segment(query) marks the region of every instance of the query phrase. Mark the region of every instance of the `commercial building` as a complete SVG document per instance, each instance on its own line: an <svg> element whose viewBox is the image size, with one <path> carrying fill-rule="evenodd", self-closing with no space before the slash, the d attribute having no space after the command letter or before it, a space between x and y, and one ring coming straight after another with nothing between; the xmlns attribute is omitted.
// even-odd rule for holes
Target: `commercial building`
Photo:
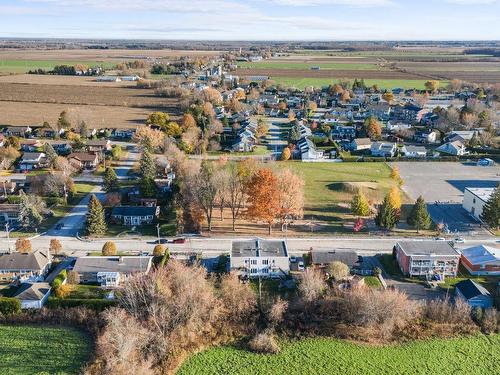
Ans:
<svg viewBox="0 0 500 375"><path fill-rule="evenodd" d="M463 202L462 207L468 212L475 218L479 221L485 205L493 193L495 189L493 188L465 188Z"/></svg>

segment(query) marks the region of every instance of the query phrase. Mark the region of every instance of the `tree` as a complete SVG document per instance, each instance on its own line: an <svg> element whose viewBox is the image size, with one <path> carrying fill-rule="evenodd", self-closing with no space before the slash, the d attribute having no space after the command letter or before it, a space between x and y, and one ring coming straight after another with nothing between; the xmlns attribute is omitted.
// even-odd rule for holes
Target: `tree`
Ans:
<svg viewBox="0 0 500 375"><path fill-rule="evenodd" d="M46 142L44 145L43 149L50 167L56 168L55 167L56 161L58 157L58 156L54 149L50 143Z"/></svg>
<svg viewBox="0 0 500 375"><path fill-rule="evenodd" d="M381 126L379 122L375 117L372 116L365 120L364 125L367 134L370 139L376 139L374 140L380 139L382 133Z"/></svg>
<svg viewBox="0 0 500 375"><path fill-rule="evenodd" d="M303 179L295 174L289 169L284 169L277 174L278 184L279 209L278 216L283 229L285 225L287 225L289 220L302 218L303 214L304 200L304 183Z"/></svg>
<svg viewBox="0 0 500 375"><path fill-rule="evenodd" d="M389 202L393 208L400 212L402 204L402 203L400 191L398 187L394 186L395 187L392 187L388 195L389 199Z"/></svg>
<svg viewBox="0 0 500 375"><path fill-rule="evenodd" d="M144 178L139 182L140 191L143 197L149 198L153 198L157 195L158 189L154 179L150 178Z"/></svg>
<svg viewBox="0 0 500 375"><path fill-rule="evenodd" d="M497 230L500 226L500 184L494 191L484 206L483 211L480 217L482 221L488 224L492 228Z"/></svg>
<svg viewBox="0 0 500 375"><path fill-rule="evenodd" d="M427 210L426 204L422 196L419 196L416 202L412 208L410 213L407 219L407 223L412 226L416 228L418 234L420 229L428 229L432 226L432 221L430 216Z"/></svg>
<svg viewBox="0 0 500 375"><path fill-rule="evenodd" d="M115 191L119 189L119 183L118 178L113 168L111 167L107 167L104 174L103 178L104 190L107 192Z"/></svg>
<svg viewBox="0 0 500 375"><path fill-rule="evenodd" d="M377 215L375 219L376 224L381 228L390 229L394 228L398 221L398 217L396 209L390 204L389 195L387 195L384 199L383 203L379 208Z"/></svg>
<svg viewBox="0 0 500 375"><path fill-rule="evenodd" d="M255 136L258 138L264 137L268 132L269 130L269 125L264 119L260 118L259 119L257 124Z"/></svg>
<svg viewBox="0 0 500 375"><path fill-rule="evenodd" d="M103 245L102 250L102 255L105 256L113 256L117 255L117 248L115 243L111 241L108 241Z"/></svg>
<svg viewBox="0 0 500 375"><path fill-rule="evenodd" d="M104 201L104 205L108 207L113 207L118 206L121 202L121 194L118 192L107 193Z"/></svg>
<svg viewBox="0 0 500 375"><path fill-rule="evenodd" d="M217 182L215 176L214 166L208 162L204 162L199 172L193 176L189 182L191 191L197 204L203 211L207 220L208 230L212 231L212 216L214 205L215 207L218 190Z"/></svg>
<svg viewBox="0 0 500 375"><path fill-rule="evenodd" d="M166 134L167 136L174 137L178 137L182 134L183 130L181 126L177 123L175 122L169 122L169 123L165 125L162 129Z"/></svg>
<svg viewBox="0 0 500 375"><path fill-rule="evenodd" d="M160 268L165 267L167 264L170 258L170 253L168 248L165 248L162 258L158 266Z"/></svg>
<svg viewBox="0 0 500 375"><path fill-rule="evenodd" d="M264 168L259 170L253 175L248 184L246 189L248 196L248 202L247 215L254 220L260 220L266 222L268 225L268 232L271 234L272 225L280 210L279 197L280 193L278 180L271 169L267 168Z"/></svg>
<svg viewBox="0 0 500 375"><path fill-rule="evenodd" d="M153 256L156 257L163 257L164 254L166 249L164 245L158 244L154 246L153 252Z"/></svg>
<svg viewBox="0 0 500 375"><path fill-rule="evenodd" d="M344 280L350 275L350 271L349 266L342 262L338 261L334 261L334 262L328 264L327 269L328 274L336 281L339 281Z"/></svg>
<svg viewBox="0 0 500 375"><path fill-rule="evenodd" d="M78 125L78 132L80 136L80 137L85 138L89 135L88 128L88 127L85 121L81 121Z"/></svg>
<svg viewBox="0 0 500 375"><path fill-rule="evenodd" d="M23 238L18 238L15 243L16 251L20 252L21 253L31 253L32 251L32 245L29 239Z"/></svg>
<svg viewBox="0 0 500 375"><path fill-rule="evenodd" d="M46 208L45 202L38 196L34 195L28 195L23 192L20 195L20 204L19 211L18 220L21 225L26 228L35 228L39 226L43 219L43 214Z"/></svg>
<svg viewBox="0 0 500 375"><path fill-rule="evenodd" d="M133 139L134 140L141 145L143 149L147 149L152 152L162 146L164 142L165 137L165 133L161 130L153 129L147 126L142 126L137 128L134 134Z"/></svg>
<svg viewBox="0 0 500 375"><path fill-rule="evenodd" d="M71 124L68 118L68 115L66 111L62 111L59 116L57 123L57 126L58 130L67 129L71 128Z"/></svg>
<svg viewBox="0 0 500 375"><path fill-rule="evenodd" d="M394 94L391 92L387 92L382 95L382 98L389 103L391 103L394 99Z"/></svg>
<svg viewBox="0 0 500 375"><path fill-rule="evenodd" d="M185 131L190 128L196 127L197 125L196 121L192 114L190 113L185 113L183 116L182 123L182 127L184 130Z"/></svg>
<svg viewBox="0 0 500 375"><path fill-rule="evenodd" d="M322 274L317 269L309 268L303 273L301 282L298 287L298 291L302 298L306 302L312 302L319 298L323 293L325 291L326 287Z"/></svg>
<svg viewBox="0 0 500 375"><path fill-rule="evenodd" d="M151 152L149 150L145 149L142 154L139 163L139 172L141 176L144 180L146 179L150 179L154 180L156 176L156 167L154 159Z"/></svg>
<svg viewBox="0 0 500 375"><path fill-rule="evenodd" d="M397 165L394 165L391 169L391 175L390 173L391 178L397 182L399 186L402 186L404 184L404 180L402 179L400 175L399 168Z"/></svg>
<svg viewBox="0 0 500 375"><path fill-rule="evenodd" d="M251 176L242 165L244 162L237 163L232 163L228 165L228 175L227 192L226 205L231 209L232 225L232 230L235 231L235 223L239 215L245 201L246 185L247 182Z"/></svg>
<svg viewBox="0 0 500 375"><path fill-rule="evenodd" d="M292 126L289 133L289 141L292 142L296 142L300 140L301 139L300 124L298 121L295 121Z"/></svg>
<svg viewBox="0 0 500 375"><path fill-rule="evenodd" d="M93 193L88 204L88 210L86 222L86 231L88 235L102 235L106 232L107 228L104 210L100 202Z"/></svg>
<svg viewBox="0 0 500 375"><path fill-rule="evenodd" d="M370 208L369 203L366 197L361 190L360 188L353 197L351 203L351 210L354 215L361 216L368 216L370 213Z"/></svg>
<svg viewBox="0 0 500 375"><path fill-rule="evenodd" d="M163 112L154 112L150 114L149 114L146 121L146 125L150 126L151 125L155 125L161 128L165 127L169 122L170 118L168 114Z"/></svg>
<svg viewBox="0 0 500 375"><path fill-rule="evenodd" d="M430 91L434 93L435 92L438 90L440 83L439 81L435 80L430 80L426 82L425 83L425 88Z"/></svg>
<svg viewBox="0 0 500 375"><path fill-rule="evenodd" d="M67 272L67 283L71 285L76 285L80 284L80 277L79 273L73 270Z"/></svg>
<svg viewBox="0 0 500 375"><path fill-rule="evenodd" d="M50 240L49 251L55 254L56 256L62 250L62 246L61 242L57 239L55 238L53 238Z"/></svg>
<svg viewBox="0 0 500 375"><path fill-rule="evenodd" d="M285 147L282 152L280 160L281 159L282 161L286 161L290 159L291 155L291 151L289 147Z"/></svg>
<svg viewBox="0 0 500 375"><path fill-rule="evenodd" d="M21 303L20 299L16 298L4 297L0 297L0 317L18 314L21 312Z"/></svg>

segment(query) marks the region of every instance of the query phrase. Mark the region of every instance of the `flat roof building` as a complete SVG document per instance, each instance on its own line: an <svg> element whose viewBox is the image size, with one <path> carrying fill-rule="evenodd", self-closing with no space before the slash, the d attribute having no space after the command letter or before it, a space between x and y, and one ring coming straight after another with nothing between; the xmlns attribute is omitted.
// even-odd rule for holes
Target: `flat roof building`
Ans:
<svg viewBox="0 0 500 375"><path fill-rule="evenodd" d="M485 205L494 192L495 188L475 188L470 187L466 188L465 187L462 207L468 212L475 218L480 221L480 217L482 214Z"/></svg>
<svg viewBox="0 0 500 375"><path fill-rule="evenodd" d="M285 241L279 240L265 240L257 239L255 240L233 241L232 244L230 262L231 266L231 270L239 271L242 276L251 277L278 277L288 274L289 270L289 265L288 252Z"/></svg>

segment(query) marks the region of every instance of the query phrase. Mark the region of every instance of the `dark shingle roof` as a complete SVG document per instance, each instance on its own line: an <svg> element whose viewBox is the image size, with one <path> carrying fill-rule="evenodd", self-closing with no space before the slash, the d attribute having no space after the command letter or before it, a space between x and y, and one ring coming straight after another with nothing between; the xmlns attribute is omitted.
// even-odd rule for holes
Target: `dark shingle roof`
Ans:
<svg viewBox="0 0 500 375"><path fill-rule="evenodd" d="M74 268L74 271L81 273L113 272L127 273L142 272L148 272L151 266L152 257L148 256L87 256L77 258Z"/></svg>
<svg viewBox="0 0 500 375"><path fill-rule="evenodd" d="M330 251L312 251L312 264L327 264L332 262L337 261L341 262L351 267L358 261L358 257L355 251L339 251L334 250Z"/></svg>
<svg viewBox="0 0 500 375"><path fill-rule="evenodd" d="M156 214L156 207L140 206L117 206L119 207L114 207L112 210L112 215L115 216L155 216Z"/></svg>
<svg viewBox="0 0 500 375"><path fill-rule="evenodd" d="M38 283L23 283L19 289L15 293L14 297L22 300L29 300L36 301L40 300L48 293L49 293L51 289L49 283L43 282Z"/></svg>
<svg viewBox="0 0 500 375"><path fill-rule="evenodd" d="M38 271L44 268L49 262L47 255L39 251L32 253L21 253L17 252L9 254L5 254L0 256L0 270L21 270L19 269L28 270L33 270Z"/></svg>
<svg viewBox="0 0 500 375"><path fill-rule="evenodd" d="M462 294L466 299L470 299L481 295L488 296L491 294L483 287L472 280L471 279L467 279L460 282L456 284L455 288L459 289Z"/></svg>
<svg viewBox="0 0 500 375"><path fill-rule="evenodd" d="M443 255L448 256L459 255L457 251L446 241L440 241L431 240L427 241L405 241L397 242L406 255Z"/></svg>

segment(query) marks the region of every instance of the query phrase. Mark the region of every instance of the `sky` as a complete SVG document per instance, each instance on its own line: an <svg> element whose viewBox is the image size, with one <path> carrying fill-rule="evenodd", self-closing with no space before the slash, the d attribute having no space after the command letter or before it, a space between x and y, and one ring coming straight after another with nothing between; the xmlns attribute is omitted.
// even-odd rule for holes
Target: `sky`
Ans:
<svg viewBox="0 0 500 375"><path fill-rule="evenodd" d="M49 38L146 39L239 40L500 40L500 0L0 0L0 37Z"/></svg>

